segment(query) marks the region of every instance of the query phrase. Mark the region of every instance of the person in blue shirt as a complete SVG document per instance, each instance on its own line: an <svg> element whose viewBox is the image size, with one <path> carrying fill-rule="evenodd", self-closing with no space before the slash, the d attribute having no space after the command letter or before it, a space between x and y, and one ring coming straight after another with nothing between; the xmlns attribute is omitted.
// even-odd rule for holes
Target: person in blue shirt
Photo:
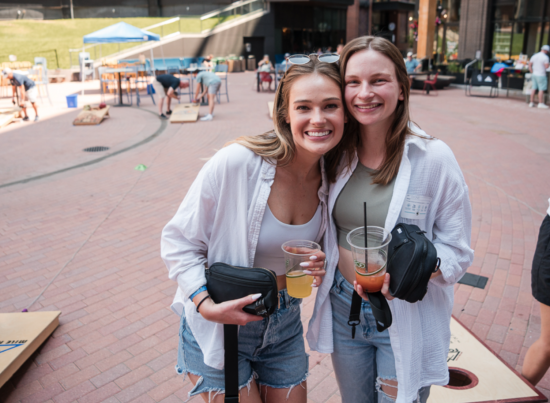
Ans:
<svg viewBox="0 0 550 403"><path fill-rule="evenodd" d="M413 73L420 71L422 67L421 63L415 58L413 58L413 54L412 52L408 52L407 54L407 58L405 62L405 66L406 68L407 74L409 74L409 80L411 87L412 85L412 76L411 78L410 74Z"/></svg>
<svg viewBox="0 0 550 403"><path fill-rule="evenodd" d="M194 73L195 81L199 84L202 84L202 94L201 91L201 86L197 85L195 93L195 102L197 103L201 101L199 100L208 93L209 114L199 119L202 121L208 121L213 119L213 114L215 102L215 97L221 86L221 79L216 74L212 72L208 72L204 71L199 73L197 69Z"/></svg>
<svg viewBox="0 0 550 403"><path fill-rule="evenodd" d="M12 103L15 104L16 87L19 87L21 92L20 103L24 116L23 118L24 122L29 120L26 109L26 101L28 100L31 104L35 112L35 117L34 122L39 120L36 103L37 93L37 88L34 81L22 74L15 73L9 68L5 68L2 72L3 76L9 80L12 87Z"/></svg>

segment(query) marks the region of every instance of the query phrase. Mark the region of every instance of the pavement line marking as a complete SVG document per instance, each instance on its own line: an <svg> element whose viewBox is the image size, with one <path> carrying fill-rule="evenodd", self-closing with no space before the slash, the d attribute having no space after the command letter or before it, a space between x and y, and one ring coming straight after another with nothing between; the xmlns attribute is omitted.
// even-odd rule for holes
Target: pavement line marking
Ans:
<svg viewBox="0 0 550 403"><path fill-rule="evenodd" d="M79 252L86 244L96 232L99 228L111 215L118 207L126 197L135 187L139 181L142 177L147 171L140 171L139 174L134 183L124 194L117 203L101 221L94 229L82 244L78 248L72 256L63 266L50 281L34 299L22 312L28 312L29 308L37 302L38 300L48 288L68 265L72 262ZM166 145L159 148L159 150L149 165L149 168L151 168L163 149ZM161 128L166 126L166 120L163 120L164 125L161 125ZM166 144L170 143L168 140Z"/></svg>
<svg viewBox="0 0 550 403"><path fill-rule="evenodd" d="M547 215L538 211L532 207L527 203L507 193L506 191L499 187L468 171L464 170L462 171L480 180L488 185L493 187L499 190L505 194L508 197L524 205L530 209L530 210L544 218Z"/></svg>
<svg viewBox="0 0 550 403"><path fill-rule="evenodd" d="M160 127L150 136L144 139L139 142L125 148L99 158L83 163L48 173L24 179L4 184L0 184L0 188L8 187L19 184L23 184L32 181L41 179L61 173L69 171L75 169L98 163L106 159L117 155L142 145L152 140L158 136L166 129L167 125L167 120L162 119ZM131 108L137 109L151 113L158 117L157 112L154 112L144 109L136 107Z"/></svg>

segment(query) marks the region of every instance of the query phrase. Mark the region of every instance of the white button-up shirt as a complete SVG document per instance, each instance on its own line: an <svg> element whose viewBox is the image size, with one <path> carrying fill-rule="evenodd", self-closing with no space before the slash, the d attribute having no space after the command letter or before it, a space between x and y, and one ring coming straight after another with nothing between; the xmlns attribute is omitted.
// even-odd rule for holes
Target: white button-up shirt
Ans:
<svg viewBox="0 0 550 403"><path fill-rule="evenodd" d="M441 259L441 275L430 281L427 293L423 300L413 304L397 299L389 301L393 317L393 323L389 330L392 348L395 356L398 387L397 403L408 403L416 399L418 390L422 387L432 385L445 385L449 382L447 360L450 338L450 321L454 296L453 285L461 278L473 261L473 251L470 247L471 233L471 208L468 196L468 189L458 164L450 148L440 140L432 139L416 126L411 127L418 136L408 136L384 227L390 232L398 222L418 225L433 242ZM335 183L331 184L327 208L331 218L325 235L324 250L327 256L327 274L317 293L316 303L308 331L307 338L311 349L324 353L333 353L333 341L330 298L329 294L339 257L336 228L332 214L337 197L349 179L358 162L356 155L351 168L340 173Z"/></svg>
<svg viewBox="0 0 550 403"><path fill-rule="evenodd" d="M246 267L253 267L255 254L262 221L276 171L275 161L267 161L241 145L233 144L217 152L204 166L193 183L175 215L163 230L161 241L161 255L169 271L169 277L178 282L178 288L171 308L180 316L184 311L189 326L203 353L205 364L222 370L224 362L223 325L208 321L202 317L189 297L202 286L206 284L205 268L217 262ZM318 194L322 208L323 219L319 233L314 241L319 242L327 226L327 210L326 203L328 192L324 171L322 170L322 184Z"/></svg>

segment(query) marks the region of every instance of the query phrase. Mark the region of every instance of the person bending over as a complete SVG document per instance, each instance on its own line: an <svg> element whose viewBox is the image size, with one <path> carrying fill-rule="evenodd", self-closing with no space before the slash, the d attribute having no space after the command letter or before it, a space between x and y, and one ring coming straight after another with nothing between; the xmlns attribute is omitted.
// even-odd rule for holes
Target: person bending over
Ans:
<svg viewBox="0 0 550 403"><path fill-rule="evenodd" d="M216 95L220 88L221 84L221 79L215 73L211 72L199 72L197 71L194 73L196 82L203 85L202 86L198 85L195 92L195 102L198 102L202 98L208 93L208 99L209 111L208 115L204 116L200 120L204 121L208 121L213 119L213 115L215 100Z"/></svg>
<svg viewBox="0 0 550 403"><path fill-rule="evenodd" d="M171 115L171 99L180 99L176 91L179 87L183 89L189 87L189 82L182 80L170 74L164 74L156 77L152 84L156 94L160 98L159 105L159 114L161 118L167 119L167 115ZM166 115L163 113L163 105L165 97L167 97L167 106Z"/></svg>
<svg viewBox="0 0 550 403"><path fill-rule="evenodd" d="M34 122L39 120L36 103L37 93L37 88L34 81L22 74L15 73L9 68L5 68L3 71L3 76L8 79L9 79L12 86L12 103L15 104L16 87L21 88L21 96L20 103L24 116L23 120L28 122L29 118L26 109L26 101L28 100L31 104L35 112L35 117Z"/></svg>

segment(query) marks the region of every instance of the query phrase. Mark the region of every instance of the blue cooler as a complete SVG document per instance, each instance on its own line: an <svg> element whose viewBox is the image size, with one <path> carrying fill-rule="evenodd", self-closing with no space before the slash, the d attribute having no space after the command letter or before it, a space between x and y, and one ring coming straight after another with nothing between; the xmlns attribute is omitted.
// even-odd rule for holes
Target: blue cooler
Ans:
<svg viewBox="0 0 550 403"><path fill-rule="evenodd" d="M66 96L67 102L67 107L70 108L77 108L77 99L78 95L76 94L72 95L70 95Z"/></svg>

